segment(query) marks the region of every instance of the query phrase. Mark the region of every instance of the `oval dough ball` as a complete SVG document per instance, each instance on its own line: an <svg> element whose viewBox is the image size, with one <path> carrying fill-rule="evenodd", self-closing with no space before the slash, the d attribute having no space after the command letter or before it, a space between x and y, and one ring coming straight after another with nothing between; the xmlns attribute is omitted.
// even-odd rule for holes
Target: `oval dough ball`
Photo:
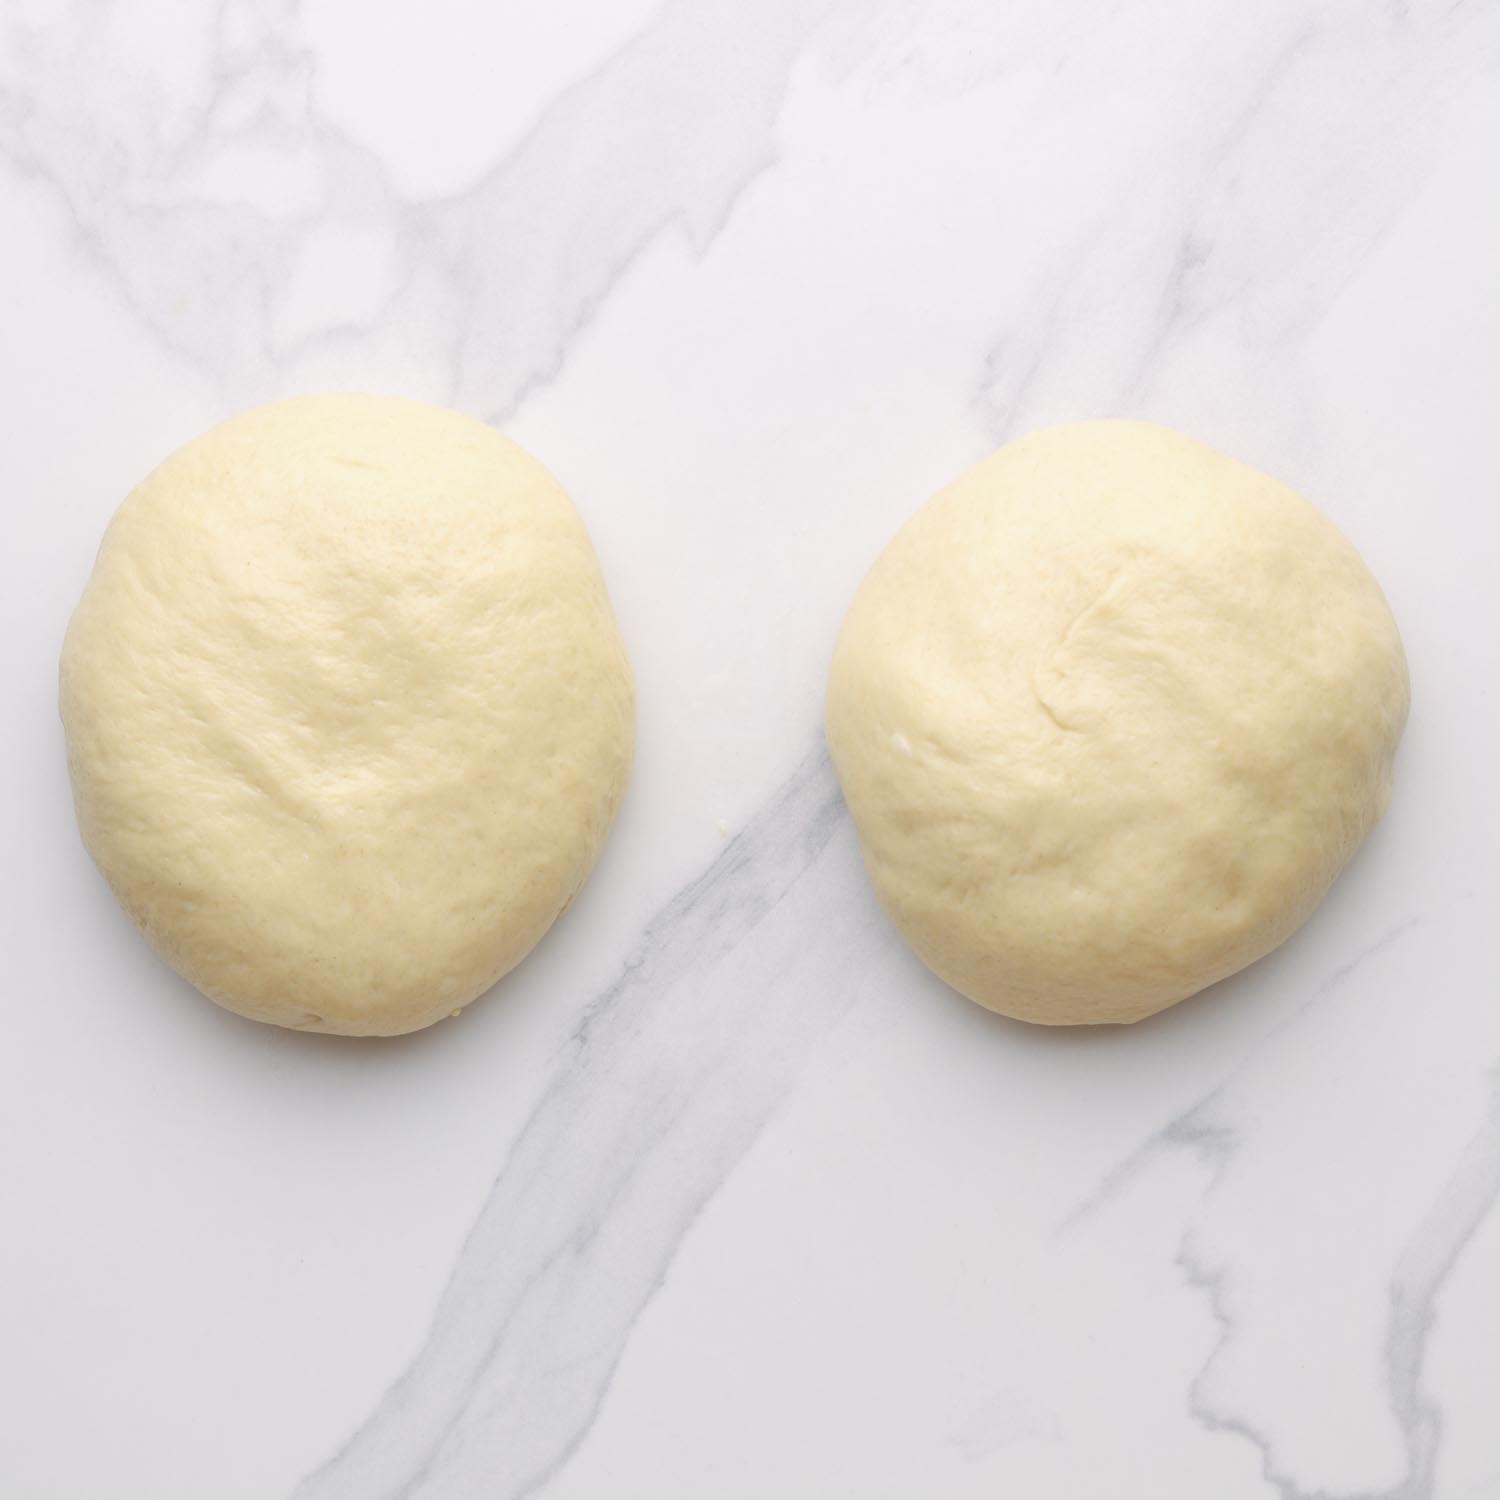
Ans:
<svg viewBox="0 0 1500 1500"><path fill-rule="evenodd" d="M361 394L299 398L243 412L175 452L127 497L112 521L63 646L60 699L82 838L121 902L165 960L213 1000L248 1017L285 1026L345 1034L395 1034L423 1027L466 1005L524 957L564 908L595 862L626 784L634 741L632 678L593 551L578 514L551 474L521 448L474 419L418 402Z"/></svg>
<svg viewBox="0 0 1500 1500"><path fill-rule="evenodd" d="M1408 703L1408 674L1396 627L1379 587L1342 534L1288 487L1188 438L1146 423L1096 420L1043 430L999 450L935 497L896 536L859 589L837 643L827 698L828 743L880 902L923 960L962 994L1005 1015L1050 1024L1135 1021L1175 1003L1265 955L1304 921L1385 808Z"/></svg>

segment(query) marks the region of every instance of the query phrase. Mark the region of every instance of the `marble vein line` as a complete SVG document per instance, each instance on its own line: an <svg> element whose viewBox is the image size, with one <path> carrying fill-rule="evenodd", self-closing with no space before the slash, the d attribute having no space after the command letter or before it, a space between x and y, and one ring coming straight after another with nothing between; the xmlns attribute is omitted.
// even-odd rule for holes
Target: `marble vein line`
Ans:
<svg viewBox="0 0 1500 1500"><path fill-rule="evenodd" d="M1211 1406L1202 1389L1209 1369L1225 1343L1234 1336L1234 1321L1223 1308L1221 1291L1224 1273L1205 1263L1186 1240L1177 1259L1189 1284L1204 1292L1221 1333L1215 1349L1193 1382L1188 1399L1193 1417L1208 1430L1232 1433L1250 1442L1258 1452L1263 1476L1282 1500L1435 1500L1441 1421L1441 1410L1423 1394L1422 1375L1437 1299L1465 1248L1500 1199L1500 1069L1492 1073L1487 1115L1406 1244L1391 1281L1389 1320L1383 1356L1390 1408L1401 1432L1408 1458L1406 1473L1392 1486L1376 1491L1306 1491L1278 1468L1272 1437L1240 1415L1226 1415Z"/></svg>
<svg viewBox="0 0 1500 1500"><path fill-rule="evenodd" d="M1139 1174L1165 1151L1179 1146L1191 1149L1217 1170L1223 1166L1235 1144L1226 1127L1213 1122L1212 1113L1229 1085L1241 1076L1273 1041L1302 1020L1310 1010L1341 988L1361 967L1421 926L1421 917L1412 916L1395 925L1333 971L1320 983L1312 995L1276 1026L1215 1085L1123 1156L1106 1172L1095 1189L1082 1199L1058 1223L1056 1233L1064 1236L1079 1227L1116 1198Z"/></svg>
<svg viewBox="0 0 1500 1500"><path fill-rule="evenodd" d="M411 211L425 259L435 243L448 260L448 283L474 289L454 311L453 398L502 423L538 388L556 377L571 345L646 248L673 223L686 230L699 256L707 253L744 193L775 160L774 135L794 60L831 7L830 0L775 0L756 9L752 29L736 0L679 0L636 40L558 101L513 155L475 190L451 205ZM537 233L518 241L506 230L527 207L554 202L560 206L536 224ZM722 104L705 111L705 98Z"/></svg>
<svg viewBox="0 0 1500 1500"><path fill-rule="evenodd" d="M1166 172L1176 185L1169 207L1142 196L1142 178L1127 179L1116 202L1103 204L1085 234L1069 237L1029 319L990 346L971 404L997 442L1052 410L1045 377L1097 358L1096 309L1119 304L1120 259L1099 249L1125 237L1141 243L1132 274L1139 299L1132 334L1083 391L1098 411L1136 407L1164 383L1180 347L1198 327L1216 316L1237 316L1247 351L1284 355L1313 329L1371 255L1430 170L1442 147L1444 113L1455 98L1500 62L1500 9L1461 3L1396 9L1356 29L1344 24L1333 6L1293 9L1267 17L1275 42L1207 109L1175 150ZM1318 173L1284 169L1289 141L1316 134L1323 163ZM1359 59L1359 86L1329 91L1326 77L1347 78L1347 64ZM1076 407L1081 391L1075 374L1066 405Z"/></svg>
<svg viewBox="0 0 1500 1500"><path fill-rule="evenodd" d="M453 1486L481 1483L486 1500L518 1500L543 1488L587 1436L631 1333L692 1224L793 1085L808 1054L871 988L862 982L890 946L873 904L849 899L857 850L826 755L820 750L806 760L770 804L653 920L623 974L591 1007L491 1188L439 1302L428 1337L410 1365L344 1447L296 1487L296 1500L407 1500L472 1492Z"/></svg>
<svg viewBox="0 0 1500 1500"><path fill-rule="evenodd" d="M1215 1346L1189 1388L1189 1410L1205 1429L1240 1436L1257 1450L1263 1476L1282 1500L1434 1500L1441 1425L1441 1411L1424 1396L1421 1380L1436 1302L1463 1250L1500 1200L1500 1069L1492 1074L1488 1114L1409 1239L1392 1273L1384 1360L1388 1402L1408 1455L1407 1472L1397 1483L1379 1492L1304 1490L1280 1466L1272 1436L1241 1413L1216 1409L1206 1395L1207 1374L1238 1330L1223 1301L1227 1272L1199 1250L1190 1221L1179 1245L1177 1262L1187 1284L1204 1295L1220 1332ZM1225 1079L1133 1150L1105 1175L1099 1187L1060 1223L1057 1233L1069 1234L1122 1191L1137 1174L1165 1151L1186 1148L1210 1168L1210 1192L1232 1168L1240 1137L1233 1125L1215 1116L1215 1109L1229 1087L1268 1046L1373 958L1391 948L1422 923L1414 917L1400 923L1330 974L1310 999L1265 1038Z"/></svg>
<svg viewBox="0 0 1500 1500"><path fill-rule="evenodd" d="M448 369L448 400L499 422L560 372L571 346L644 250L674 223L706 254L744 192L775 159L774 134L794 61L832 7L832 0L771 0L748 15L734 0L677 0L596 69L552 100L528 134L469 191L435 201L403 202L379 159L317 113L315 53L298 42L291 13L262 17L259 43L232 40L215 28L211 93L161 125L153 78L119 68L91 12L72 17L74 50L63 62L0 73L0 153L18 174L50 185L64 204L83 248L162 346L235 385L259 382L309 348L410 335ZM384 304L366 322L320 327L288 340L276 327L310 234L344 221L386 225L399 270ZM311 151L324 182L325 201L314 212L275 217L249 205L203 201L191 185L222 153L248 143L279 153ZM249 124L224 124L220 106L232 93L264 98ZM18 27L8 38L16 57L30 57Z"/></svg>

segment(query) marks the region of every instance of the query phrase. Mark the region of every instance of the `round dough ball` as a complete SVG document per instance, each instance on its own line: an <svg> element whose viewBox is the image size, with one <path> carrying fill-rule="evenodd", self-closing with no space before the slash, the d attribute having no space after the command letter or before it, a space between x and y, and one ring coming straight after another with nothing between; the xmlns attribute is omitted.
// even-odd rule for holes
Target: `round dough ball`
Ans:
<svg viewBox="0 0 1500 1500"><path fill-rule="evenodd" d="M1012 1017L1052 1024L1135 1021L1176 1003L1266 954L1304 921L1385 808L1409 696L1400 636L1379 587L1341 533L1289 488L1191 439L1143 422L1089 421L1043 430L1002 448L936 496L896 536L859 589L837 644L827 698L827 740L881 904L924 961L965 996Z"/></svg>
<svg viewBox="0 0 1500 1500"><path fill-rule="evenodd" d="M127 497L112 521L63 646L60 695L78 818L86 847L161 957L213 1000L248 1017L298 1029L363 1035L407 1033L457 1011L522 959L565 907L594 864L626 784L634 741L632 677L587 533L564 491L535 458L479 421L423 403L368 395L318 395L247 410L176 451Z"/></svg>

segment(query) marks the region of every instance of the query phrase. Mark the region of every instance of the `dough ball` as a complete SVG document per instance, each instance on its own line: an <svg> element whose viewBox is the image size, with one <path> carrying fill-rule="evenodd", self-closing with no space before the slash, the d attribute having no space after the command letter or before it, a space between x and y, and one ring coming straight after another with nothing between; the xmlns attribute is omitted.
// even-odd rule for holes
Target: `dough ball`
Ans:
<svg viewBox="0 0 1500 1500"><path fill-rule="evenodd" d="M1138 1021L1260 958L1302 924L1385 808L1409 699L1405 660L1393 618L1374 579L1337 529L1288 487L1193 440L1147 423L1094 420L1043 430L1000 449L936 496L895 537L859 589L836 646L827 699L827 740L883 907L926 964L967 997L1012 1017L1052 1024Z"/></svg>
<svg viewBox="0 0 1500 1500"><path fill-rule="evenodd" d="M311 1031L392 1035L423 1027L467 1004L523 958L565 907L594 864L626 784L634 740L632 678L587 533L565 493L536 459L480 422L424 403L365 395L322 395L286 401L239 414L174 453L127 497L112 521L62 649L60 697L78 818L85 843L122 904L165 960L217 1003L255 1019Z"/></svg>

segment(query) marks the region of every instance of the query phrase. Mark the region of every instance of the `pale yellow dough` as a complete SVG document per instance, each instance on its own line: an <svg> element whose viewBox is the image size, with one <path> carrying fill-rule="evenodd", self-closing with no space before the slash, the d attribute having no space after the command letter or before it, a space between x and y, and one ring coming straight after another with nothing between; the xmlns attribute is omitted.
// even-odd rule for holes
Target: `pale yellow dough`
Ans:
<svg viewBox="0 0 1500 1500"><path fill-rule="evenodd" d="M836 646L827 699L827 740L881 904L924 961L959 991L991 1009L1051 1025L1139 1020L1264 956L1306 919L1385 808L1408 703L1408 673L1397 629L1378 585L1338 530L1288 487L1191 439L1146 423L1097 421L1045 429L1002 448L936 496L896 536L859 589Z"/></svg>
<svg viewBox="0 0 1500 1500"><path fill-rule="evenodd" d="M295 398L240 414L175 452L127 497L111 523L63 646L60 694L78 817L85 843L124 906L165 960L217 1003L263 1022L326 1032L391 1035L424 1027L466 1005L528 954L593 867L627 781L633 742L632 678L594 553L578 514L552 475L522 449L476 420L418 402L362 394Z"/></svg>

